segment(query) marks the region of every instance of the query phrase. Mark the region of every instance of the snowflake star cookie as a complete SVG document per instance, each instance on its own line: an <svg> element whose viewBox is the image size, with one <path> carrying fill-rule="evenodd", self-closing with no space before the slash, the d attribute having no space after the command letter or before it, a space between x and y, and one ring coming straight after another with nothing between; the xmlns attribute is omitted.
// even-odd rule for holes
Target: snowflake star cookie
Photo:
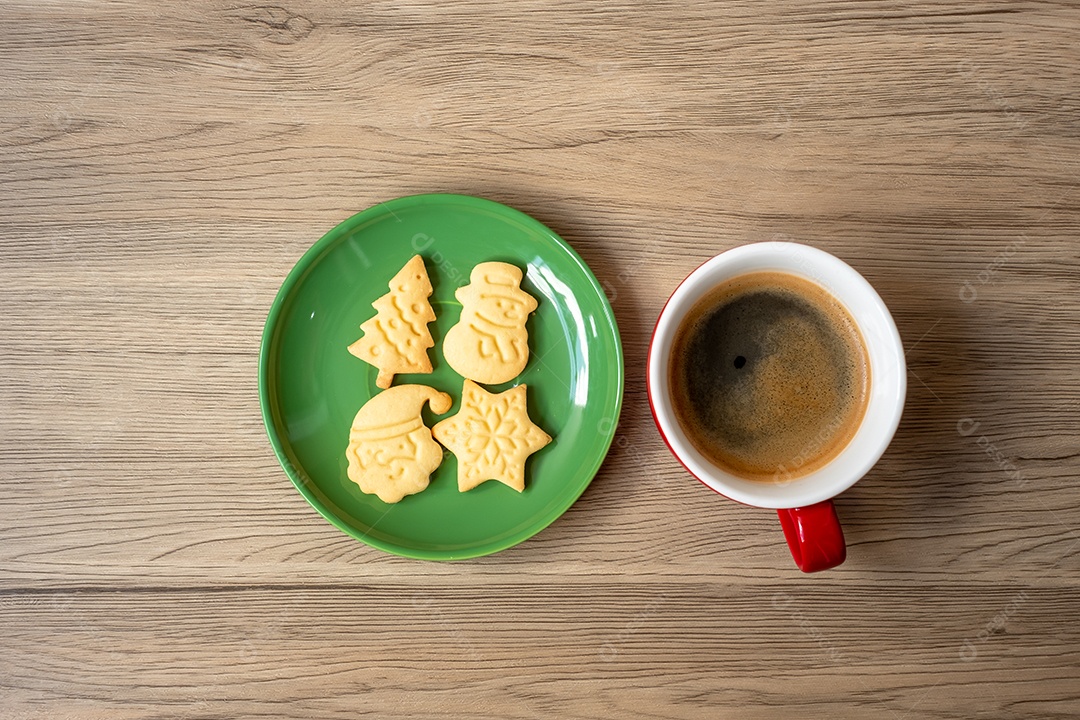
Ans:
<svg viewBox="0 0 1080 720"><path fill-rule="evenodd" d="M428 486L430 474L440 465L443 457L442 448L432 438L431 431L422 423L421 410L426 402L436 414L446 413L453 406L450 395L422 385L401 385L375 395L359 410L353 422L346 451L348 477L366 494L375 494L385 503L396 503L405 496L420 492Z"/></svg>
<svg viewBox="0 0 1080 720"><path fill-rule="evenodd" d="M527 457L551 442L551 437L531 421L527 414L525 385L519 385L502 393L490 393L467 378L463 385L461 408L457 414L436 424L432 430L432 435L458 458L458 491L465 492L488 480L497 480L519 492L524 491L524 467Z"/></svg>
<svg viewBox="0 0 1080 720"><path fill-rule="evenodd" d="M384 389L391 387L394 375L400 373L432 373L432 365L426 350L435 344L426 325L436 319L428 299L433 290L421 255L416 255L396 274L389 284L390 292L374 301L372 305L379 312L359 327L365 335L348 347L349 352L379 369L375 385Z"/></svg>
<svg viewBox="0 0 1080 720"><path fill-rule="evenodd" d="M503 262L486 262L475 265L470 275L470 284L457 290L455 296L462 304L461 320L448 331L443 344L443 355L449 365L459 374L474 381L490 384L506 382L518 376L526 366L529 357L528 336L525 323L530 313L537 308L537 300L519 287L524 273L517 267Z"/></svg>

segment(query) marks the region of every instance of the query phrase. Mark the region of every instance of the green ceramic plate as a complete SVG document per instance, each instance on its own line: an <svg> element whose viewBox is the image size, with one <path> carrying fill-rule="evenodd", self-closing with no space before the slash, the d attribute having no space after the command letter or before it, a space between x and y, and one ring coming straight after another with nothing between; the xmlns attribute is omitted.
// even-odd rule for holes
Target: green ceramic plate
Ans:
<svg viewBox="0 0 1080 720"><path fill-rule="evenodd" d="M336 527L374 547L408 557L445 560L475 557L506 549L534 535L559 517L583 492L599 468L613 438L621 406L624 376L620 339L612 310L594 275L578 255L551 230L530 217L493 201L458 195L423 195L401 198L367 209L335 227L304 254L285 280L269 312L260 353L259 386L263 419L279 461L302 495ZM524 382L527 386L530 417L555 440L532 456L526 466L526 490L521 494L493 480L465 494L456 490L457 459L448 452L425 491L388 506L347 479L345 454L351 422L358 409L377 392L375 368L349 354L345 348L361 335L359 325L375 313L370 303L388 291L387 282L413 254L423 255L434 290L431 301L438 319L429 326L436 344L430 352L435 372L425 375L397 375L394 384L423 383L452 394L455 406L443 417L423 411L427 425L458 411L463 380L443 360L440 343L461 312L453 292L467 281L473 264L490 260L510 262L526 271L522 287L540 302L528 323L531 356L527 367L515 381L488 388L499 391Z"/></svg>

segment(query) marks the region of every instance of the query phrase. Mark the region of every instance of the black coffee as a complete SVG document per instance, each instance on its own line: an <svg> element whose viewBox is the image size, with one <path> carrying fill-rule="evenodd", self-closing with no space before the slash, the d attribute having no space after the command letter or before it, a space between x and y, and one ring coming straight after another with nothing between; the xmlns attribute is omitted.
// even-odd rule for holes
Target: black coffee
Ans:
<svg viewBox="0 0 1080 720"><path fill-rule="evenodd" d="M697 450L718 467L743 478L768 482L788 481L807 474L829 463L852 439L865 413L869 390L869 363L864 341L848 310L825 289L806 279L784 272L754 272L731 279L706 294L691 310L678 329L672 346L669 378L674 409L684 433Z"/></svg>

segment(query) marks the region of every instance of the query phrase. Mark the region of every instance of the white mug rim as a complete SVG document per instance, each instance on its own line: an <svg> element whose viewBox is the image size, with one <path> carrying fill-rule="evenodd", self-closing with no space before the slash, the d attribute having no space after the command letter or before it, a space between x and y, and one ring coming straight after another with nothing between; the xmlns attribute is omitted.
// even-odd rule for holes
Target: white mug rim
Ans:
<svg viewBox="0 0 1080 720"><path fill-rule="evenodd" d="M833 498L859 481L878 461L893 438L900 421L906 395L906 366L902 342L887 306L867 280L848 264L821 249L795 242L767 241L738 246L716 255L689 274L675 290L659 315L649 347L647 374L648 396L655 422L670 450L691 474L714 491L743 504L776 509L803 507ZM842 452L823 467L787 483L767 483L739 478L715 466L701 455L686 437L672 409L668 393L668 373L670 349L674 333L690 308L703 294L720 283L749 272L770 270L793 273L822 286L848 309L862 333L871 361L871 387L867 410L858 431Z"/></svg>

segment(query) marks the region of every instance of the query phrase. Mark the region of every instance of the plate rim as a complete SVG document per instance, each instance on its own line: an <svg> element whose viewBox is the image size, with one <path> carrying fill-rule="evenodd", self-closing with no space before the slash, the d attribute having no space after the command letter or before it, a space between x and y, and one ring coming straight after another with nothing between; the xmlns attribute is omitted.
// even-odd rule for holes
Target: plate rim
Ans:
<svg viewBox="0 0 1080 720"><path fill-rule="evenodd" d="M537 535L565 514L591 484L609 454L620 421L625 391L625 362L620 331L611 303L592 269L568 242L537 219L517 209L483 197L451 193L422 193L399 197L373 205L352 215L335 225L311 245L292 266L278 290L269 308L260 341L258 369L258 393L263 423L278 463L302 497L326 520L340 531L369 546L397 556L420 560L457 561L486 556L511 548ZM582 484L550 518L543 519L523 535L512 540L486 544L464 551L441 551L412 548L375 538L347 524L314 496L296 470L275 427L270 406L270 349L274 334L279 325L282 308L300 281L328 247L338 240L341 235L376 216L389 212L399 205L432 204L446 202L482 207L486 206L516 216L519 221L540 231L552 239L582 268L601 301L615 341L616 397L613 413L614 418L594 466L587 471L588 477Z"/></svg>

